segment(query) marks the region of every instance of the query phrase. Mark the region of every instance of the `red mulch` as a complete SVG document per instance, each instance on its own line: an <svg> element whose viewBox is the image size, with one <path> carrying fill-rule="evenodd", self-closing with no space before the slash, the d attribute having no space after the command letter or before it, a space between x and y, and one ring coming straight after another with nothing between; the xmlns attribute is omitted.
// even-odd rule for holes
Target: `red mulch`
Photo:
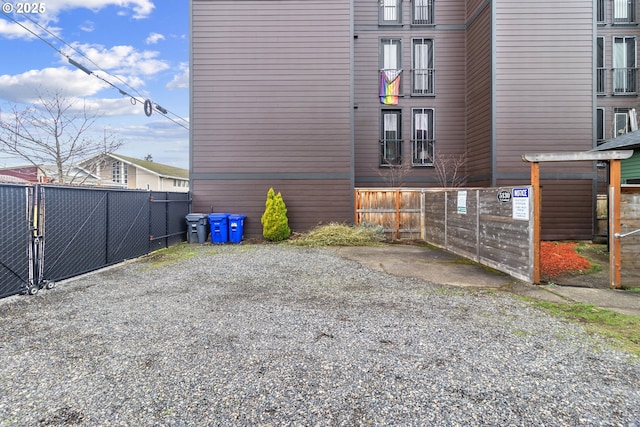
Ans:
<svg viewBox="0 0 640 427"><path fill-rule="evenodd" d="M572 273L585 271L591 268L591 263L584 257L574 250L578 243L572 242L541 242L540 257L541 271L542 275L555 277L567 273Z"/></svg>

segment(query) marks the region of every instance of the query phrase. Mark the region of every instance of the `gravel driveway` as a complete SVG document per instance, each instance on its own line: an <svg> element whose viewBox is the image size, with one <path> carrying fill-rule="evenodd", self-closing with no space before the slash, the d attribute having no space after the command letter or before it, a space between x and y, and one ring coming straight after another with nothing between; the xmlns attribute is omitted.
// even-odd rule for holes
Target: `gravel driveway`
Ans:
<svg viewBox="0 0 640 427"><path fill-rule="evenodd" d="M640 362L626 354L611 350L586 334L579 327L551 317L506 293L450 289L423 281L387 275L336 255L332 250L244 244L214 247L194 245L195 256L175 262L152 256L80 278L34 296L0 300L0 426L72 425L101 426L297 425L342 426L363 425L506 426L640 426Z"/></svg>

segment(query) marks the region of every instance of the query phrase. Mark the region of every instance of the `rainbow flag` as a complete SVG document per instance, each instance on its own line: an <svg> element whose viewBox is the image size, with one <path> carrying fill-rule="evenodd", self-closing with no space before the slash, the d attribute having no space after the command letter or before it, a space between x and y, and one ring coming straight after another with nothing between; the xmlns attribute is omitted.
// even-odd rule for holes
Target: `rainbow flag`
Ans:
<svg viewBox="0 0 640 427"><path fill-rule="evenodd" d="M388 105L397 105L400 85L400 80L401 70L383 70L380 74L380 103Z"/></svg>

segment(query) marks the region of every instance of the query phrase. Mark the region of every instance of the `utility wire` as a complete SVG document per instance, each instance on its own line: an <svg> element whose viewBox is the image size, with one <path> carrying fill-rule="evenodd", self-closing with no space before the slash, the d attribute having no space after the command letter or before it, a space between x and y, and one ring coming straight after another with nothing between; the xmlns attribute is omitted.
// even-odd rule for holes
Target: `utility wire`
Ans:
<svg viewBox="0 0 640 427"><path fill-rule="evenodd" d="M113 88L117 90L124 96L128 96L134 104L137 102L146 105L145 97L136 89L132 87L119 77L112 74L105 70L77 49L35 21L27 15L22 12L22 15L33 24L52 37L56 39L87 60L104 73L120 81L125 86L135 92L141 99L139 99L120 88L105 78L99 75L80 64L44 38L9 15L5 14L11 20L34 36L42 41L68 60L69 63L89 75L92 75L101 80ZM189 130L189 122L185 119L177 115L155 103L151 103L152 108L169 120L182 127ZM180 123L167 115L170 114L179 119L185 123ZM1 0L3 4L7 4L6 0ZM145 107L145 114L147 112Z"/></svg>

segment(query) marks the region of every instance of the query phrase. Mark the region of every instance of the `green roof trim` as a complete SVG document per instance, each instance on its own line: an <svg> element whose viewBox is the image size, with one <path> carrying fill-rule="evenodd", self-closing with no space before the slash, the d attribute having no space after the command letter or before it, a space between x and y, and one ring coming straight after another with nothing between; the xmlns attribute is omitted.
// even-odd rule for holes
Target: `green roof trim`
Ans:
<svg viewBox="0 0 640 427"><path fill-rule="evenodd" d="M119 154L112 154L112 156L134 165L148 170L164 177L171 177L189 179L189 170L171 166L135 158L121 155Z"/></svg>

